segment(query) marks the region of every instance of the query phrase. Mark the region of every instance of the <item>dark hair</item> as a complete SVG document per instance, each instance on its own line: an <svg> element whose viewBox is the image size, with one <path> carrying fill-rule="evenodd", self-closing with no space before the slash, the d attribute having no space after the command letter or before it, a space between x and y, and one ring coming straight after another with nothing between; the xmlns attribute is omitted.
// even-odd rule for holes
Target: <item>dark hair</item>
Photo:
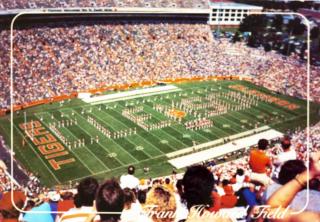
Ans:
<svg viewBox="0 0 320 222"><path fill-rule="evenodd" d="M80 182L77 188L78 192L78 199L81 206L93 206L93 202L95 198L96 192L99 186L98 181L95 179L91 177L88 177Z"/></svg>
<svg viewBox="0 0 320 222"><path fill-rule="evenodd" d="M258 142L258 149L262 150L266 150L269 144L268 140L264 139L260 139Z"/></svg>
<svg viewBox="0 0 320 222"><path fill-rule="evenodd" d="M62 195L61 193L61 198L64 200L72 200L74 197L73 193L68 191L66 193L65 191Z"/></svg>
<svg viewBox="0 0 320 222"><path fill-rule="evenodd" d="M170 178L166 177L168 178L165 178L165 182L166 184L170 184Z"/></svg>
<svg viewBox="0 0 320 222"><path fill-rule="evenodd" d="M310 180L309 183L309 188L313 190L320 191L320 180L316 178L314 178Z"/></svg>
<svg viewBox="0 0 320 222"><path fill-rule="evenodd" d="M236 175L243 176L244 174L244 170L242 168L238 168L236 172Z"/></svg>
<svg viewBox="0 0 320 222"><path fill-rule="evenodd" d="M74 199L74 204L76 208L80 208L81 206L81 204L80 199L78 194L75 194Z"/></svg>
<svg viewBox="0 0 320 222"><path fill-rule="evenodd" d="M135 172L135 167L131 165L128 167L128 174L133 175Z"/></svg>
<svg viewBox="0 0 320 222"><path fill-rule="evenodd" d="M278 180L279 183L283 185L290 181L290 180L294 179L297 174L301 173L306 170L306 167L303 161L301 160L291 160L287 161L283 164L279 173Z"/></svg>
<svg viewBox="0 0 320 222"><path fill-rule="evenodd" d="M187 206L189 210L192 206L199 205L205 205L209 207L211 207L213 203L211 196L211 194L213 187L214 183L214 179L213 175L206 167L199 165L195 166L193 166L187 169L187 170L182 180L182 183L184 187L184 192L182 196L182 198L187 202Z"/></svg>
<svg viewBox="0 0 320 222"><path fill-rule="evenodd" d="M136 202L136 198L135 194L131 189L127 188L125 188L124 190L123 188L124 198L124 203L126 207L126 208L130 209L131 208L131 204L135 202Z"/></svg>
<svg viewBox="0 0 320 222"><path fill-rule="evenodd" d="M146 200L146 196L147 192L144 190L139 190L137 194L137 198L138 200L141 204L145 204Z"/></svg>
<svg viewBox="0 0 320 222"><path fill-rule="evenodd" d="M230 183L230 181L226 179L222 180L222 185L225 186L229 185Z"/></svg>
<svg viewBox="0 0 320 222"><path fill-rule="evenodd" d="M96 207L98 212L115 212L115 214L105 214L101 213L100 215L101 221L102 222L108 221L113 222L119 221L120 219L121 214L118 212L122 212L122 211L124 207L124 193L120 186L119 186L118 182L113 179L105 181L98 190L96 198Z"/></svg>
<svg viewBox="0 0 320 222"><path fill-rule="evenodd" d="M179 194L182 194L183 189L182 185L183 187L183 183L182 179L179 179L176 183L176 187Z"/></svg>
<svg viewBox="0 0 320 222"><path fill-rule="evenodd" d="M291 144L290 140L288 139L290 138L285 138L285 139L281 141L281 145L284 150L286 150L290 148Z"/></svg>

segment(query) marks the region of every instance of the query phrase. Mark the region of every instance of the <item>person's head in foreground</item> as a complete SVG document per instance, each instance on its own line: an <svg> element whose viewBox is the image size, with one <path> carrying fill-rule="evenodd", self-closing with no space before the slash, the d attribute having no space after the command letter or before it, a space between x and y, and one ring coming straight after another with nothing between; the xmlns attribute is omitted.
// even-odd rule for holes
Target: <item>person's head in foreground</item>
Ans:
<svg viewBox="0 0 320 222"><path fill-rule="evenodd" d="M189 209L194 206L199 205L203 205L207 207L208 208L212 206L213 202L211 196L214 184L214 179L213 175L206 167L199 165L197 166L193 166L187 169L187 170L182 180L183 190L183 199L185 199L186 200L188 209Z"/></svg>
<svg viewBox="0 0 320 222"><path fill-rule="evenodd" d="M128 173L129 175L133 175L135 172L135 167L131 165L128 167Z"/></svg>
<svg viewBox="0 0 320 222"><path fill-rule="evenodd" d="M295 178L295 176L305 171L306 169L306 167L303 161L301 160L289 160L283 164L279 173L278 182L282 185L286 184L286 183Z"/></svg>
<svg viewBox="0 0 320 222"><path fill-rule="evenodd" d="M290 148L291 144L290 137L286 136L282 139L281 144L281 146L284 151L288 150Z"/></svg>
<svg viewBox="0 0 320 222"><path fill-rule="evenodd" d="M171 222L175 220L176 204L176 202L174 194L168 189L163 186L159 185L156 185L147 193L146 204L147 209L146 210L149 217L155 222Z"/></svg>
<svg viewBox="0 0 320 222"><path fill-rule="evenodd" d="M268 140L264 139L260 139L258 142L258 149L261 150L266 150L269 144Z"/></svg>
<svg viewBox="0 0 320 222"><path fill-rule="evenodd" d="M269 211L270 215L276 213L274 212L282 213L283 217L281 220L275 218L270 220L272 222L279 222L277 221L286 222L299 222L320 221L320 214L315 212L308 211L304 211L298 214L292 214L292 211L289 206L292 201L298 192L305 188L309 180L320 177L320 151L311 155L309 170L304 170L303 172L299 173L292 179L279 188L278 190L274 192L272 196L268 199L267 203L270 207ZM259 210L256 212L260 213Z"/></svg>
<svg viewBox="0 0 320 222"><path fill-rule="evenodd" d="M121 213L124 207L124 193L117 181L113 179L105 181L98 190L96 197L96 208L99 213L101 220L101 222L116 222L120 220ZM108 213L103 213L105 212L110 212Z"/></svg>
<svg viewBox="0 0 320 222"><path fill-rule="evenodd" d="M77 188L78 194L78 200L77 200L80 207L83 206L93 206L93 203L95 198L96 192L99 186L99 184L97 180L93 178L90 177L85 179L80 182Z"/></svg>
<svg viewBox="0 0 320 222"><path fill-rule="evenodd" d="M130 189L129 188L125 188L124 190L123 188L124 196L124 208L126 209L130 209L132 204L136 202L136 197L134 192Z"/></svg>

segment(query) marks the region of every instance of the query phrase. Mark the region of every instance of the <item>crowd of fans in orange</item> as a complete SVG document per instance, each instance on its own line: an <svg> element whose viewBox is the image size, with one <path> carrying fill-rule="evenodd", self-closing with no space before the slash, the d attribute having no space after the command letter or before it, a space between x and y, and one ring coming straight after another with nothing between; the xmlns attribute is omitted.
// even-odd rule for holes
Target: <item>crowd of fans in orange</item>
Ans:
<svg viewBox="0 0 320 222"><path fill-rule="evenodd" d="M51 0L34 0L30 1L22 0L13 0L11 1L4 1L0 2L0 9L15 9L38 8L36 9L43 8L59 8L82 7L141 7L164 8L208 8L208 1L204 0L170 0L172 1L164 0L118 0L59 0L55 1Z"/></svg>
<svg viewBox="0 0 320 222"><path fill-rule="evenodd" d="M155 80L162 80L168 78L195 77L203 77L215 75L236 75L252 77L253 82L278 92L306 99L307 95L307 71L306 64L293 57L285 57L274 52L266 52L262 49L249 48L243 42L232 44L226 39L214 39L208 25L196 23L149 21L151 22L124 21L110 22L71 24L60 24L44 26L34 26L16 31L14 43L14 103L19 105L51 97L108 86L121 85L136 82ZM9 108L10 103L9 52L9 30L1 30L0 37L3 41L0 52L0 68L4 74L0 78L0 108ZM314 101L320 101L320 81L319 68L312 67L310 75L310 99Z"/></svg>

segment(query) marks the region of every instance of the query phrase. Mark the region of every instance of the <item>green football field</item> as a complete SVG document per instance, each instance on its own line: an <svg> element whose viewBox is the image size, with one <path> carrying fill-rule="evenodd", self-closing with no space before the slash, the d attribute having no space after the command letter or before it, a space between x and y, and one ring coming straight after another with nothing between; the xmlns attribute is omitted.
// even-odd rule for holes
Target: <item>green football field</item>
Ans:
<svg viewBox="0 0 320 222"><path fill-rule="evenodd" d="M173 168L168 162L166 154L189 147L232 135L266 125L283 132L300 127L306 127L306 101L277 94L268 90L245 81L224 81L199 81L175 84L177 91L162 92L132 97L125 97L116 101L104 101L94 104L86 103L79 99L43 105L24 110L14 114L13 131L14 150L16 159L26 168L39 176L43 184L50 186L78 181L82 178L92 175L100 179L116 177L124 173L129 165L137 166L137 176L147 178L170 174ZM249 90L254 90L262 95L280 99L295 108L268 102L257 96L237 90L241 86ZM5 138L8 145L10 141L10 115L0 118L0 132ZM311 123L319 121L319 104L311 103L310 109ZM205 124L201 127L193 123L204 119L211 124ZM150 167L150 172L146 174L142 171L144 167ZM27 130L22 130L25 122L26 126ZM187 126L195 127L189 130ZM110 94L119 92L107 92Z"/></svg>

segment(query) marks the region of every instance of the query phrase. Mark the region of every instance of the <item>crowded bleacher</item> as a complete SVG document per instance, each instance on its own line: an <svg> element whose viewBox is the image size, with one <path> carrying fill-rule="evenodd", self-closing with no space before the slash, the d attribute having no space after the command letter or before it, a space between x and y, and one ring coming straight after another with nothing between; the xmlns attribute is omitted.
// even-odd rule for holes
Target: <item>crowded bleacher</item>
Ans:
<svg viewBox="0 0 320 222"><path fill-rule="evenodd" d="M69 0L59 0L55 1L41 0L25 1L27 0L16 0L12 1L0 1L0 10L9 9L28 9L51 8L59 8L92 7L141 7L164 8L208 8L208 0L183 0L185 1L179 0L170 1L164 0L129 0Z"/></svg>
<svg viewBox="0 0 320 222"><path fill-rule="evenodd" d="M266 52L262 49L249 48L242 42L234 44L225 39L217 40L213 38L208 25L199 23L152 21L137 22L125 21L116 22L71 24L60 24L39 27L35 26L17 31L14 43L14 92L15 104L21 105L29 102L51 97L108 86L171 78L191 77L219 75L237 75L250 76L255 84L263 86L277 92L305 99L307 98L307 73L306 64L293 57L285 57L274 52ZM0 108L9 108L10 101L9 84L9 30L3 30L0 34L3 43L1 47L0 67L4 74L1 78L0 85L3 89L0 98ZM320 102L320 73L319 67L312 67L310 75L310 100Z"/></svg>

